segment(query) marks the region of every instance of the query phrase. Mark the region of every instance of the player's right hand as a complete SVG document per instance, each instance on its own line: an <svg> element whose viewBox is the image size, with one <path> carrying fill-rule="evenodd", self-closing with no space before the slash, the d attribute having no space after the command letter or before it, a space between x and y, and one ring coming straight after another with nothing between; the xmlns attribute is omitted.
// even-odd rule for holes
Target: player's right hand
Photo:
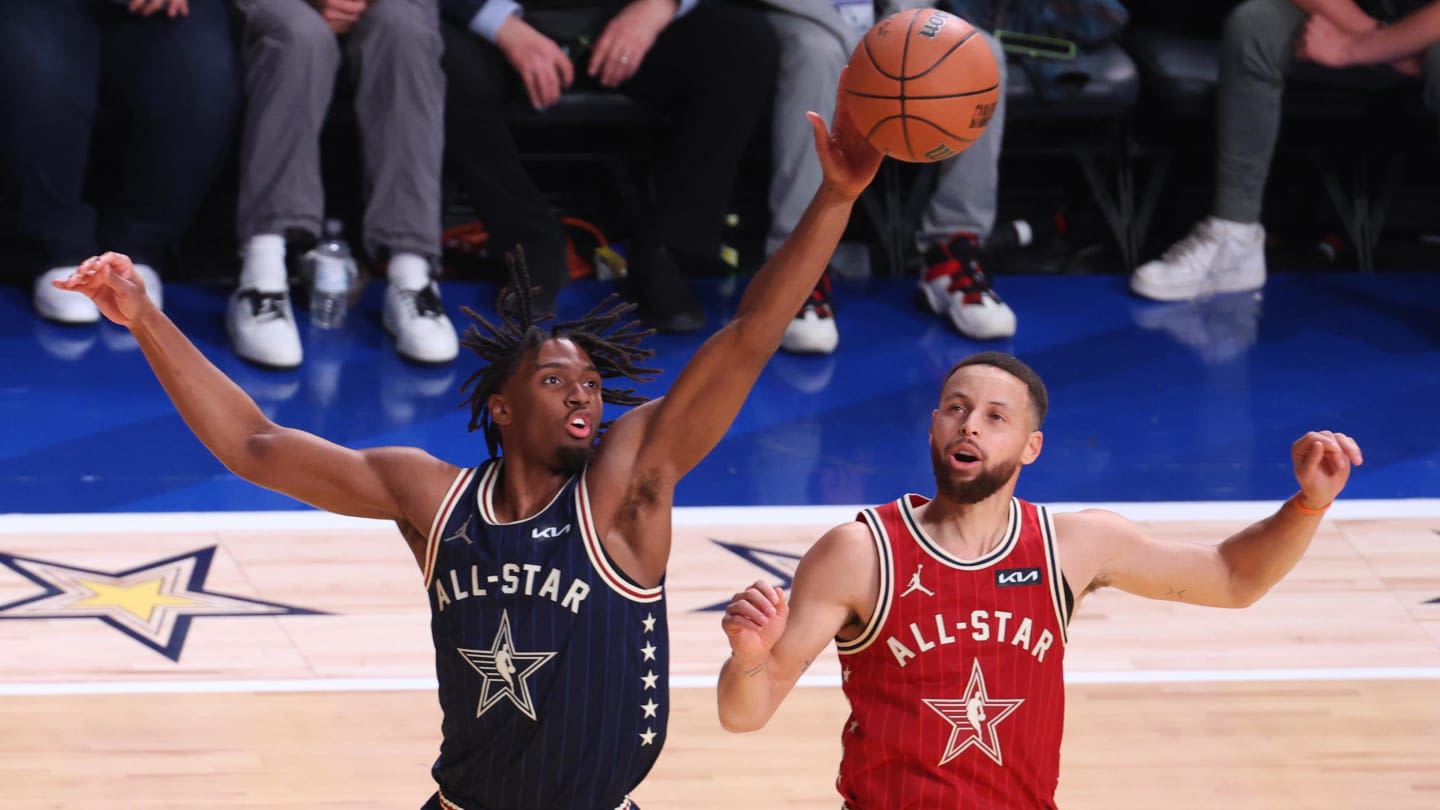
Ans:
<svg viewBox="0 0 1440 810"><path fill-rule="evenodd" d="M533 108L543 110L553 105L574 81L574 65L564 50L553 40L513 14L505 20L497 31L496 44L522 79Z"/></svg>
<svg viewBox="0 0 1440 810"><path fill-rule="evenodd" d="M838 84L835 113L828 132L823 117L813 111L806 113L815 133L816 149L824 177L824 183L834 190L852 199L857 198L872 181L883 159L883 154L867 141L856 127L848 109L848 96L844 91L847 68L842 70Z"/></svg>
<svg viewBox="0 0 1440 810"><path fill-rule="evenodd" d="M735 594L722 619L722 625L735 657L743 661L759 661L765 658L784 632L789 609L784 592L763 581L757 581L744 591Z"/></svg>
<svg viewBox="0 0 1440 810"><path fill-rule="evenodd" d="M56 288L81 293L92 299L103 314L116 324L128 327L149 307L155 306L145 294L144 281L136 271L128 256L112 251L84 261L70 277L52 282Z"/></svg>

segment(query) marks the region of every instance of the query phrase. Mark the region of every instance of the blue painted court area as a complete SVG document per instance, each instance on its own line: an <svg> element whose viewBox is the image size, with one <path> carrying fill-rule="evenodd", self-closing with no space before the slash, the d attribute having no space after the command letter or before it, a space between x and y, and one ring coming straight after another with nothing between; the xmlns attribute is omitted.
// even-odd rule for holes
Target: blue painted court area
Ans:
<svg viewBox="0 0 1440 810"><path fill-rule="evenodd" d="M932 491L925 432L941 378L955 360L985 347L1012 351L1034 366L1049 384L1052 405L1042 458L1022 474L1020 495L1038 501L1184 501L1281 499L1294 492L1288 447L1306 428L1331 427L1356 435L1368 459L1346 492L1352 498L1440 497L1440 272L1273 275L1263 296L1226 296L1192 304L1152 304L1129 295L1123 276L1005 276L996 286L1020 317L1019 333L1011 342L976 345L914 306L910 279L890 278L836 282L841 349L831 358L776 355L727 438L678 488L679 505L863 504L890 500L902 491ZM126 331L109 325L71 329L38 321L22 288L0 287L0 513L182 511L299 509L303 505L234 478L205 451L174 412ZM394 356L377 320L380 289L373 285L345 331L323 334L302 327L307 361L295 372L267 372L247 366L228 352L222 319L227 288L173 284L166 287L167 309L183 329L276 420L354 446L412 443L461 465L483 458L483 440L468 433L458 387L475 367L467 353L450 369L415 368ZM701 339L658 336L656 363L667 372L644 392L660 395ZM448 283L444 298L458 324L461 303L488 311L494 288L478 283ZM713 330L734 307L734 284L702 282ZM578 314L610 290L601 282L567 287L560 300L566 314Z"/></svg>

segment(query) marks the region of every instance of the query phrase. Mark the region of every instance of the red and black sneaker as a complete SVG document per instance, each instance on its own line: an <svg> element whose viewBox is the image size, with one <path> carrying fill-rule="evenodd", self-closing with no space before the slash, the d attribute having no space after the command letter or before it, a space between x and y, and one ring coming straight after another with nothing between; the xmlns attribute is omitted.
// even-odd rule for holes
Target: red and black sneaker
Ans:
<svg viewBox="0 0 1440 810"><path fill-rule="evenodd" d="M834 315L832 299L832 284L828 268L798 314L788 325L782 340L781 350L798 354L832 354L838 345L838 331Z"/></svg>
<svg viewBox="0 0 1440 810"><path fill-rule="evenodd" d="M947 242L934 245L925 251L924 257L927 268L919 283L919 290L925 306L933 313L946 315L959 333L973 340L992 340L1012 337L1016 330L1016 315L995 292L984 268L984 256L978 237L970 233L962 232L954 235Z"/></svg>

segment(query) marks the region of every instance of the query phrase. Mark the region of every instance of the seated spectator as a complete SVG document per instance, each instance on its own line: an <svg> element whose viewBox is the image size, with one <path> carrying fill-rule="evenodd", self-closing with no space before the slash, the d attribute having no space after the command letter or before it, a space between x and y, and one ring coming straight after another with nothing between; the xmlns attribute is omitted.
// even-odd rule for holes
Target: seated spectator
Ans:
<svg viewBox="0 0 1440 810"><path fill-rule="evenodd" d="M157 271L168 261L227 157L239 108L239 68L232 42L227 7L223 0L150 0L125 4L92 0L6 0L0 21L0 191L18 252L13 264L33 280L33 304L41 317L65 324L94 324L100 312L86 296L57 289L49 282L67 277L103 244L131 255L153 301L162 303L162 287ZM93 146L123 142L123 149L99 154ZM97 139L96 128L123 135Z"/></svg>
<svg viewBox="0 0 1440 810"><path fill-rule="evenodd" d="M320 134L329 110L338 69L344 64L355 86L355 105L365 176L364 249L387 268L382 320L402 357L418 363L448 363L458 355L458 336L443 307L432 274L440 248L440 177L443 143L444 74L440 68L437 0L234 0L241 13L247 107L241 145L237 230L243 248L239 284L229 303L226 327L237 355L261 366L288 368L302 363L303 351L290 304L286 263L287 240L313 240L321 235L326 209L321 176Z"/></svg>
<svg viewBox="0 0 1440 810"><path fill-rule="evenodd" d="M768 16L781 40L772 128L772 153L775 170L770 187L771 228L765 243L769 256L794 229L821 176L804 111L814 110L827 117L832 114L835 86L856 45L874 21L901 9L925 6L923 2L903 0L895 6L884 2L872 11L869 3L840 0L764 0ZM994 37L984 34L1000 66L1002 90L997 108L985 134L965 152L938 165L939 177L914 240L925 264L918 281L921 302L932 312L948 319L960 333L973 340L1004 339L1016 333L1016 315L992 288L982 248L995 222L1000 148L1003 138L1005 57ZM828 273L786 332L781 348L794 353L827 354L835 350L839 338ZM955 8L955 12L978 26L983 22L975 10Z"/></svg>
<svg viewBox="0 0 1440 810"><path fill-rule="evenodd" d="M757 12L735 6L679 0L534 0L523 7L514 0L443 0L449 161L499 252L523 246L532 279L540 289L534 304L541 311L554 311L556 292L568 279L563 228L523 166L505 112L517 100L541 111L553 106L567 90L580 87L618 91L669 117L673 140L658 162L654 210L628 251L629 289L643 319L662 332L694 332L704 327L704 313L684 276L716 265L724 217L743 152L769 105L776 60L774 37ZM802 109L795 115L807 128ZM819 95L834 93L833 83ZM808 200L814 185L801 194Z"/></svg>
<svg viewBox="0 0 1440 810"><path fill-rule="evenodd" d="M1265 234L1260 218L1264 188L1281 122L1281 100L1288 72L1297 57L1333 67L1356 65L1388 66L1409 75L1424 73L1426 100L1432 110L1440 110L1440 23L1440 3L1417 0L1366 0L1359 5L1347 0L1245 0L1228 15L1221 35L1217 122L1216 187L1211 215L1157 259L1139 267L1131 277L1130 287L1138 296L1161 301L1182 301L1216 293L1260 290L1266 281Z"/></svg>

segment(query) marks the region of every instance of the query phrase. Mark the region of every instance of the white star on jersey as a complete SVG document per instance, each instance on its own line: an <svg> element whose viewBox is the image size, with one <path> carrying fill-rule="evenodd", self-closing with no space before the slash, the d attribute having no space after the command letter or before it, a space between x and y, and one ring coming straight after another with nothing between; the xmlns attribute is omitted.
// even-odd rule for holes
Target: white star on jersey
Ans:
<svg viewBox="0 0 1440 810"><path fill-rule="evenodd" d="M653 631L656 619L653 616L653 614L647 613L646 618L642 622L644 628L644 632L648 633Z"/></svg>
<svg viewBox="0 0 1440 810"><path fill-rule="evenodd" d="M528 677L555 656L556 652L519 652L514 649L507 611L502 614L502 620L490 650L473 650L461 648L456 649L484 679L476 715L481 716L503 698L507 698L524 714L534 721L537 717L529 687Z"/></svg>
<svg viewBox="0 0 1440 810"><path fill-rule="evenodd" d="M996 727L1023 703L1025 699L991 699L988 694L979 661L974 660L972 674L961 699L923 699L924 703L950 723L952 730L939 763L943 765L952 760L969 747L977 747L998 765L1004 764Z"/></svg>
<svg viewBox="0 0 1440 810"><path fill-rule="evenodd" d="M642 704L641 707L644 712L644 717L648 717L651 718L656 717L656 712L659 706L651 698L646 704Z"/></svg>

